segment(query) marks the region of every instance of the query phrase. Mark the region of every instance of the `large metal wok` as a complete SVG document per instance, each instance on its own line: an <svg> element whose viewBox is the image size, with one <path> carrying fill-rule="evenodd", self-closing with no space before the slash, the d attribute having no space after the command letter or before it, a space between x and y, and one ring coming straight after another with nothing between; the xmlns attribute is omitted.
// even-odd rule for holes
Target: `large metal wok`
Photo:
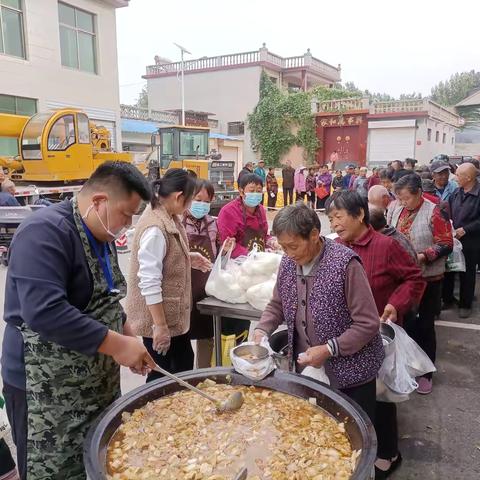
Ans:
<svg viewBox="0 0 480 480"><path fill-rule="evenodd" d="M212 368L180 373L182 378L195 385L208 378L214 380L218 383L231 383L235 385L253 385L267 388L307 399L313 397L317 399L317 405L322 408L340 421L345 421L345 427L350 439L353 449L362 451L357 463L357 467L351 478L353 480L364 480L370 478L376 455L377 442L373 425L365 413L353 402L344 395L315 380L299 375L276 370L266 378L256 383L228 368ZM106 455L109 442L122 421L121 417L123 412L132 412L136 409L143 407L146 403L182 389L178 384L168 379L162 379L155 382L147 384L136 389L114 402L100 417L97 422L90 430L84 443L84 461L87 475L90 480L102 480L106 478Z"/></svg>

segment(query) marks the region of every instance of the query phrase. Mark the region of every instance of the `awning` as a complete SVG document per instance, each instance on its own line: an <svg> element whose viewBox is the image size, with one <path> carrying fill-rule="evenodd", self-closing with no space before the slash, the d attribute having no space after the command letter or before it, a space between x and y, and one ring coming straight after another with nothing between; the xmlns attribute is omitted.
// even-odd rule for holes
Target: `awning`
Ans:
<svg viewBox="0 0 480 480"><path fill-rule="evenodd" d="M139 133L147 134L151 134L157 131L159 127L155 123L147 121L131 119L127 119L121 118L121 128L122 132Z"/></svg>

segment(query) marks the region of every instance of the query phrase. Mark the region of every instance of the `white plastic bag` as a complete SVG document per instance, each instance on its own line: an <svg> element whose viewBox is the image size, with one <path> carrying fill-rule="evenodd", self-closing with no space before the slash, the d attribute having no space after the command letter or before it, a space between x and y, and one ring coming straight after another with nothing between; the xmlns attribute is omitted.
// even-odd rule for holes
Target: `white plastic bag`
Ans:
<svg viewBox="0 0 480 480"><path fill-rule="evenodd" d="M403 328L389 321L386 322L395 330L394 347L387 353L378 374L378 379L384 383L391 390L397 394L407 395L413 392L419 386L414 378L437 370L427 355L418 345L414 340L410 338Z"/></svg>
<svg viewBox="0 0 480 480"><path fill-rule="evenodd" d="M277 277L276 273L267 280L262 283L253 286L248 289L246 293L246 298L249 304L256 309L261 311L265 310L273 295L273 291L276 283Z"/></svg>
<svg viewBox="0 0 480 480"><path fill-rule="evenodd" d="M0 394L0 439L1 439L6 436L10 429L10 426L8 420L5 406L5 402L2 396Z"/></svg>
<svg viewBox="0 0 480 480"><path fill-rule="evenodd" d="M222 301L233 304L238 303L246 303L245 290L238 284L238 275L240 268L238 263L231 259L232 247L223 258L221 254L219 254L214 264L205 287L207 295L212 296ZM224 243L221 250L222 253L226 243Z"/></svg>
<svg viewBox="0 0 480 480"><path fill-rule="evenodd" d="M301 373L301 375L309 377L326 384L330 386L330 382L328 377L326 374L324 366L318 368L310 366L306 366Z"/></svg>
<svg viewBox="0 0 480 480"><path fill-rule="evenodd" d="M454 238L453 251L448 255L446 262L446 272L466 272L466 267L465 258L462 249L462 244L458 239Z"/></svg>
<svg viewBox="0 0 480 480"><path fill-rule="evenodd" d="M230 350L230 359L235 370L239 373L253 380L258 381L264 378L276 368L275 362L272 357L273 351L270 346L266 337L263 337L260 345L268 349L269 355L266 359L253 363L234 355L233 350ZM255 345L255 342L245 342L240 345Z"/></svg>
<svg viewBox="0 0 480 480"><path fill-rule="evenodd" d="M277 273L282 257L281 255L271 252L259 252L255 246L242 264L241 269L241 274L251 276L263 276L269 278L272 274Z"/></svg>

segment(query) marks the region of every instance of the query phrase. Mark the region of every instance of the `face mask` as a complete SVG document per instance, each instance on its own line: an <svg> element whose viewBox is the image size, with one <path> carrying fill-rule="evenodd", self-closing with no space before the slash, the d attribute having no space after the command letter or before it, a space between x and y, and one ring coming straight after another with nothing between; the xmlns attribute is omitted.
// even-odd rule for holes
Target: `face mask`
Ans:
<svg viewBox="0 0 480 480"><path fill-rule="evenodd" d="M109 229L109 225L108 204L108 199L107 202L107 223L106 227L105 225L99 214L97 210L94 210L96 215L98 219L105 231L112 239L112 241L115 240L119 239L128 229L128 227L122 227L118 232L114 233ZM90 205L85 214L82 218L86 220L91 210L93 210L95 206L93 203L92 205Z"/></svg>
<svg viewBox="0 0 480 480"><path fill-rule="evenodd" d="M210 211L210 203L206 202L198 201L193 201L190 208L190 214L197 219L201 219L205 217Z"/></svg>
<svg viewBox="0 0 480 480"><path fill-rule="evenodd" d="M256 207L261 204L263 194L260 192L247 192L249 193L245 193L244 202L246 206L251 207Z"/></svg>

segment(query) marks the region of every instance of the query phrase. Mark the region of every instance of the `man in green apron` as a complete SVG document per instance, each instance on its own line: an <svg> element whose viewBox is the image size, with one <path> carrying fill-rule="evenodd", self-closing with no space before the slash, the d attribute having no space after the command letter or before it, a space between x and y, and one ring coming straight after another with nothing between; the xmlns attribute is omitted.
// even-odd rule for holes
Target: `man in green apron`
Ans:
<svg viewBox="0 0 480 480"><path fill-rule="evenodd" d="M148 201L151 195L149 185L136 167L124 162L106 162L96 170L73 201L65 201L33 213L19 228L11 244L6 289L4 318L7 324L3 345L2 373L7 410L17 451L18 468L22 480L78 480L86 478L82 460L82 445L87 431L100 413L120 395L120 364L143 374L154 365L142 343L123 327L125 315L119 301L125 296L125 282L119 267L113 241L129 226L142 201Z"/></svg>

